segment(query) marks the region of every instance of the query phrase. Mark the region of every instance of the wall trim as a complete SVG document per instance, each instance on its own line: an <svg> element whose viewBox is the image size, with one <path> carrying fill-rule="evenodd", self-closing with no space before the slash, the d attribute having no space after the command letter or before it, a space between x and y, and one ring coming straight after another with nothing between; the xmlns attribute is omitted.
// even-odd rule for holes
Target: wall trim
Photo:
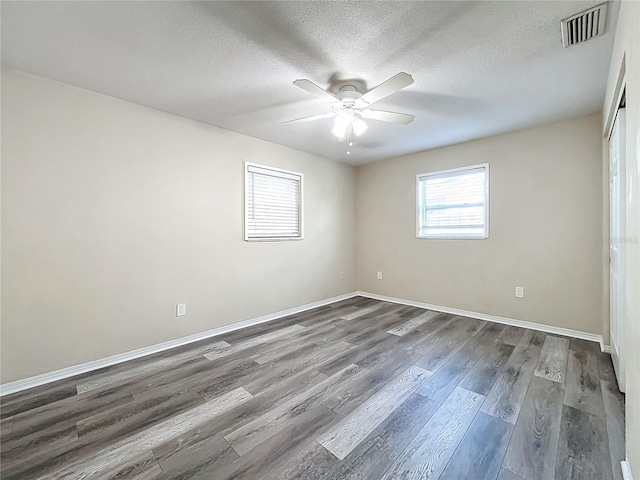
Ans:
<svg viewBox="0 0 640 480"><path fill-rule="evenodd" d="M628 459L621 462L621 466L623 477L624 480L633 480L633 477L631 471L630 465Z"/></svg>
<svg viewBox="0 0 640 480"><path fill-rule="evenodd" d="M374 299L432 310L457 315L503 324L540 331L547 333L562 335L595 342L600 344L601 351L606 352L610 352L610 346L604 345L602 335L595 334L569 329L515 319L454 308L410 300L393 297L366 292L358 291L357 295Z"/></svg>
<svg viewBox="0 0 640 480"><path fill-rule="evenodd" d="M610 353L610 346L603 345L603 336L585 332L498 316L421 302L360 291L352 292L246 320L192 335L92 361L12 382L0 385L0 397L82 374L180 346L274 320L322 306L355 297L360 296L388 302L401 304L488 321L577 338L600 343L602 352ZM624 479L634 480L629 476Z"/></svg>
<svg viewBox="0 0 640 480"><path fill-rule="evenodd" d="M74 376L145 356L226 333L256 325L340 301L355 297L359 294L355 291L322 300L253 318L192 335L107 357L20 380L15 381L0 385L0 397Z"/></svg>

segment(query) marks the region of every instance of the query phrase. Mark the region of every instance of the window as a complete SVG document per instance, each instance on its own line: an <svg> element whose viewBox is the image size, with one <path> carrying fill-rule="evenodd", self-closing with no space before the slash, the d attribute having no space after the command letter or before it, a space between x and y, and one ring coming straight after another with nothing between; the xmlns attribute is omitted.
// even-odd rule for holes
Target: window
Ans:
<svg viewBox="0 0 640 480"><path fill-rule="evenodd" d="M303 238L302 217L303 180L302 174L245 162L245 241L291 240Z"/></svg>
<svg viewBox="0 0 640 480"><path fill-rule="evenodd" d="M417 175L417 237L422 238L488 238L488 214L489 164L482 164L473 166Z"/></svg>

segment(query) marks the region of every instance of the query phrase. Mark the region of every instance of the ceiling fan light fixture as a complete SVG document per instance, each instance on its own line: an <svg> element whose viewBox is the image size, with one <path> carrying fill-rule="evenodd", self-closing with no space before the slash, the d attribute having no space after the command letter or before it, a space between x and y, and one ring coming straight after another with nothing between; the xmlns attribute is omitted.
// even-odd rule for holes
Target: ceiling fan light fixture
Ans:
<svg viewBox="0 0 640 480"><path fill-rule="evenodd" d="M347 125L352 122L353 118L353 115L345 111L343 111L336 116L334 124L337 126L342 126L346 128Z"/></svg>
<svg viewBox="0 0 640 480"><path fill-rule="evenodd" d="M353 131L357 137L361 135L367 130L368 126L366 122L360 118L356 116L353 120L352 127L353 127Z"/></svg>
<svg viewBox="0 0 640 480"><path fill-rule="evenodd" d="M334 127L332 131L333 134L340 139L343 139L347 137L348 132L351 127L353 119L353 116L348 114L347 112L342 112L336 116L334 123Z"/></svg>
<svg viewBox="0 0 640 480"><path fill-rule="evenodd" d="M342 139L346 138L347 134L347 131L349 127L349 123L344 125L335 125L332 131L333 135L335 135L338 139Z"/></svg>

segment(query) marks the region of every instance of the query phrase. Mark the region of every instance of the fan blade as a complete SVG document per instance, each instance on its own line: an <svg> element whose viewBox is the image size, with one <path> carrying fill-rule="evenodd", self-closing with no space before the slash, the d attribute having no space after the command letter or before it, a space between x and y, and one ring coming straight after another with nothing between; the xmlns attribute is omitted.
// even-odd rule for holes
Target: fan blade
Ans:
<svg viewBox="0 0 640 480"><path fill-rule="evenodd" d="M412 84L413 80L412 76L404 72L400 72L365 94L356 101L356 106L363 109L365 106L370 105Z"/></svg>
<svg viewBox="0 0 640 480"><path fill-rule="evenodd" d="M305 117L288 121L282 122L282 125L289 125L297 123L305 123L326 118L334 117L337 114L334 112L329 112L327 113Z"/></svg>
<svg viewBox="0 0 640 480"><path fill-rule="evenodd" d="M362 118L372 119L386 122L395 123L406 125L410 123L414 120L415 116L414 115L371 109L366 109L361 112Z"/></svg>
<svg viewBox="0 0 640 480"><path fill-rule="evenodd" d="M315 96L320 99L330 103L341 102L338 98L333 95L312 82L306 79L298 79L293 82L293 84L302 89Z"/></svg>

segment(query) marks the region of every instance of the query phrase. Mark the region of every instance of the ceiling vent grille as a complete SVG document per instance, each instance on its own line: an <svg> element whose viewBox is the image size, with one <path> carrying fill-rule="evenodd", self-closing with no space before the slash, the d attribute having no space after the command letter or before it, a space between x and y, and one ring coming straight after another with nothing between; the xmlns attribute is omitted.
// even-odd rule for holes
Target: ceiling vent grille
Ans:
<svg viewBox="0 0 640 480"><path fill-rule="evenodd" d="M605 27L607 8L607 3L602 4L567 18L561 21L562 36L563 44L565 48L591 39L600 36L604 33Z"/></svg>

